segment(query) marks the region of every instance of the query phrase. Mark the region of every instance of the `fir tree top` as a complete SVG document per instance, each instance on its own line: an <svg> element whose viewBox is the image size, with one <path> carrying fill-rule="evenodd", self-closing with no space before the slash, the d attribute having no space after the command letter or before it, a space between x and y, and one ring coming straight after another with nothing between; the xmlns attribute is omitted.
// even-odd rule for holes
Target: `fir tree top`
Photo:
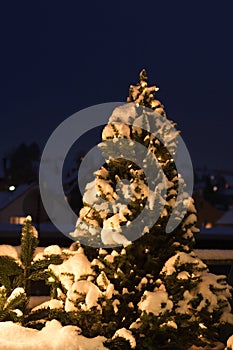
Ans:
<svg viewBox="0 0 233 350"><path fill-rule="evenodd" d="M154 95L159 89L158 87L154 85L155 86L148 87L147 79L148 80L147 74L145 69L141 69L143 70L139 73L139 79L140 79L139 83L135 86L134 85L130 85L129 92L129 97L127 98L127 102L133 102L136 104L145 106L154 110L166 118L166 114L163 106L160 101L156 100Z"/></svg>

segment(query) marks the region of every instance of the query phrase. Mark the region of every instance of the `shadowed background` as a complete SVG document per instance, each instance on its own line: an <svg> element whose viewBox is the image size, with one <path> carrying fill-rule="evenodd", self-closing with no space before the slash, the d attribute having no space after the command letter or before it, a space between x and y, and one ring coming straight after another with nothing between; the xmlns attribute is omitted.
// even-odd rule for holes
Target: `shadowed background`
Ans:
<svg viewBox="0 0 233 350"><path fill-rule="evenodd" d="M143 67L147 70L150 84L155 84L161 87L157 97L164 103L169 118L175 121L190 152L194 167L201 167L205 165L210 168L233 169L233 159L232 155L233 143L232 133L233 125L232 111L233 79L232 10L230 2L215 3L198 1L194 4L183 2L134 1L124 2L110 2L105 0L100 2L59 1L21 2L14 1L1 4L1 102L0 153L1 158L20 143L38 142L42 148L52 132L60 123L76 111L94 104L113 101L126 101L129 84L137 84L138 74Z"/></svg>

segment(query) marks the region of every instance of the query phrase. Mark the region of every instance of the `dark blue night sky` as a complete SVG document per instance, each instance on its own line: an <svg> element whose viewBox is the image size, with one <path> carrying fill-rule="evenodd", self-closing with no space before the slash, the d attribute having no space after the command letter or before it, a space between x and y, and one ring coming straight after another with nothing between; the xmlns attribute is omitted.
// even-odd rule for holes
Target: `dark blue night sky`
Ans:
<svg viewBox="0 0 233 350"><path fill-rule="evenodd" d="M189 149L194 166L202 166L233 169L233 117L232 113L233 79L233 46L232 9L229 1L218 2L204 1L189 2L159 1L66 1L9 1L1 4L1 69L1 119L0 136L1 142L0 157L22 142L30 143L34 141L38 142L42 147L54 129L69 116L82 108L105 102L126 100L129 84L138 83L138 72L146 67L150 83L159 85L160 89L158 96L165 106L169 118L176 122Z"/></svg>

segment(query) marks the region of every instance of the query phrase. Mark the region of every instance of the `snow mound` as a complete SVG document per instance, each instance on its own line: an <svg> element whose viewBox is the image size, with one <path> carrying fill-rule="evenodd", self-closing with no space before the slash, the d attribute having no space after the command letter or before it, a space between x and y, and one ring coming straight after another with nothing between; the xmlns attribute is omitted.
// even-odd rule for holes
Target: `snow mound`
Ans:
<svg viewBox="0 0 233 350"><path fill-rule="evenodd" d="M132 349L136 348L136 341L133 335L131 334L133 333L125 328L120 328L122 329L117 330L114 335L113 338L114 339L118 337L122 337L129 341Z"/></svg>
<svg viewBox="0 0 233 350"><path fill-rule="evenodd" d="M80 331L78 327L74 326L67 326L63 327L57 320L53 320L46 323L45 327L40 331L33 329L23 327L10 321L6 322L0 322L0 349L9 350L65 350L103 350L107 349L102 343L107 340L105 337L99 336L92 338L87 338L79 334Z"/></svg>
<svg viewBox="0 0 233 350"><path fill-rule="evenodd" d="M2 244L4 245L0 245L0 256L7 256L11 257L16 260L18 259L18 253L15 247L14 247L10 245Z"/></svg>
<svg viewBox="0 0 233 350"><path fill-rule="evenodd" d="M227 348L226 346L225 350L229 350L233 349L233 334L227 341Z"/></svg>
<svg viewBox="0 0 233 350"><path fill-rule="evenodd" d="M173 306L173 302L168 298L168 295L166 291L159 290L154 292L145 291L141 300L138 304L139 309L146 312L147 313L152 313L157 316L164 314L167 310L169 311L171 310Z"/></svg>

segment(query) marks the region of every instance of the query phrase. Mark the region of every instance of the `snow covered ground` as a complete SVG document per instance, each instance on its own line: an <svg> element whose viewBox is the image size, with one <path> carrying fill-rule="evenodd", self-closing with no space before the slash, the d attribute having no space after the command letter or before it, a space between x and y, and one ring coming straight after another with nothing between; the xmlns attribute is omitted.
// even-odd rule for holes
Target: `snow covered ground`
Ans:
<svg viewBox="0 0 233 350"><path fill-rule="evenodd" d="M43 329L39 331L35 329L23 327L16 323L10 321L6 322L0 322L0 350L65 350L101 350L108 349L103 345L107 339L101 335L94 338L87 338L81 334L81 329L75 326L62 326L59 321L53 319L52 321L48 321ZM71 293L77 289L80 291L81 286L85 296L85 301L84 306L87 310L94 305L98 306L97 302L100 291L93 283L87 280L79 280L80 276L91 273L92 263L88 261L81 247L76 251L63 249L56 245L43 248L38 246L34 260L43 259L43 253L47 255L53 254L59 254L63 251L69 252L70 257L60 265L49 265L56 275L62 277L62 273L68 271L73 273L75 280L71 288L67 285L69 293L69 302L72 298ZM167 304L163 311L169 311L172 307L172 302L168 297L163 285L152 292L145 292L146 299L142 298L139 303L139 307L142 311L151 312L157 315L161 313L160 305ZM211 301L209 307L215 307L218 297L223 299L223 294L221 286L215 278L215 275L207 273L203 282L199 284L199 292ZM232 258L232 250L228 250L224 251L220 250L201 250L196 252L199 258L205 257L205 259L219 258L220 259ZM8 245L0 245L0 255L7 255L17 260L20 253L20 247L15 247ZM135 339L129 330L123 328L117 330L113 338L119 336L123 337L129 340L132 348L136 346ZM45 302L44 306L52 308L59 308L62 302L58 300L50 300L49 305L46 297L43 301L40 297L38 300L31 300L32 307ZM203 264L201 260L195 257L183 252L179 254L179 263L193 262ZM174 266L176 259L176 255L167 261L164 267L164 272L169 276L175 272ZM180 312L187 313L187 304L192 296L187 292L184 296L183 304L180 302ZM233 350L233 337L228 339L226 350ZM220 292L214 296L209 286L216 287ZM179 273L178 278L187 279L188 272ZM66 308L74 307L72 303L66 304ZM220 345L216 349L224 349L224 346ZM101 286L101 278L99 277L97 281ZM170 326L176 328L174 321ZM110 289L104 293L111 293ZM64 284L70 281L63 280ZM232 317L228 312L227 317ZM198 308L202 308L202 303ZM111 254L106 257L112 257ZM190 348L193 350L199 348ZM75 286L75 290L71 289Z"/></svg>
<svg viewBox="0 0 233 350"><path fill-rule="evenodd" d="M90 339L85 337L80 334L80 329L75 326L63 326L57 320L53 320L46 323L46 326L41 331L34 329L23 327L10 321L8 322L0 322L0 350L65 350L101 350L108 349L102 344L107 338L100 336Z"/></svg>

